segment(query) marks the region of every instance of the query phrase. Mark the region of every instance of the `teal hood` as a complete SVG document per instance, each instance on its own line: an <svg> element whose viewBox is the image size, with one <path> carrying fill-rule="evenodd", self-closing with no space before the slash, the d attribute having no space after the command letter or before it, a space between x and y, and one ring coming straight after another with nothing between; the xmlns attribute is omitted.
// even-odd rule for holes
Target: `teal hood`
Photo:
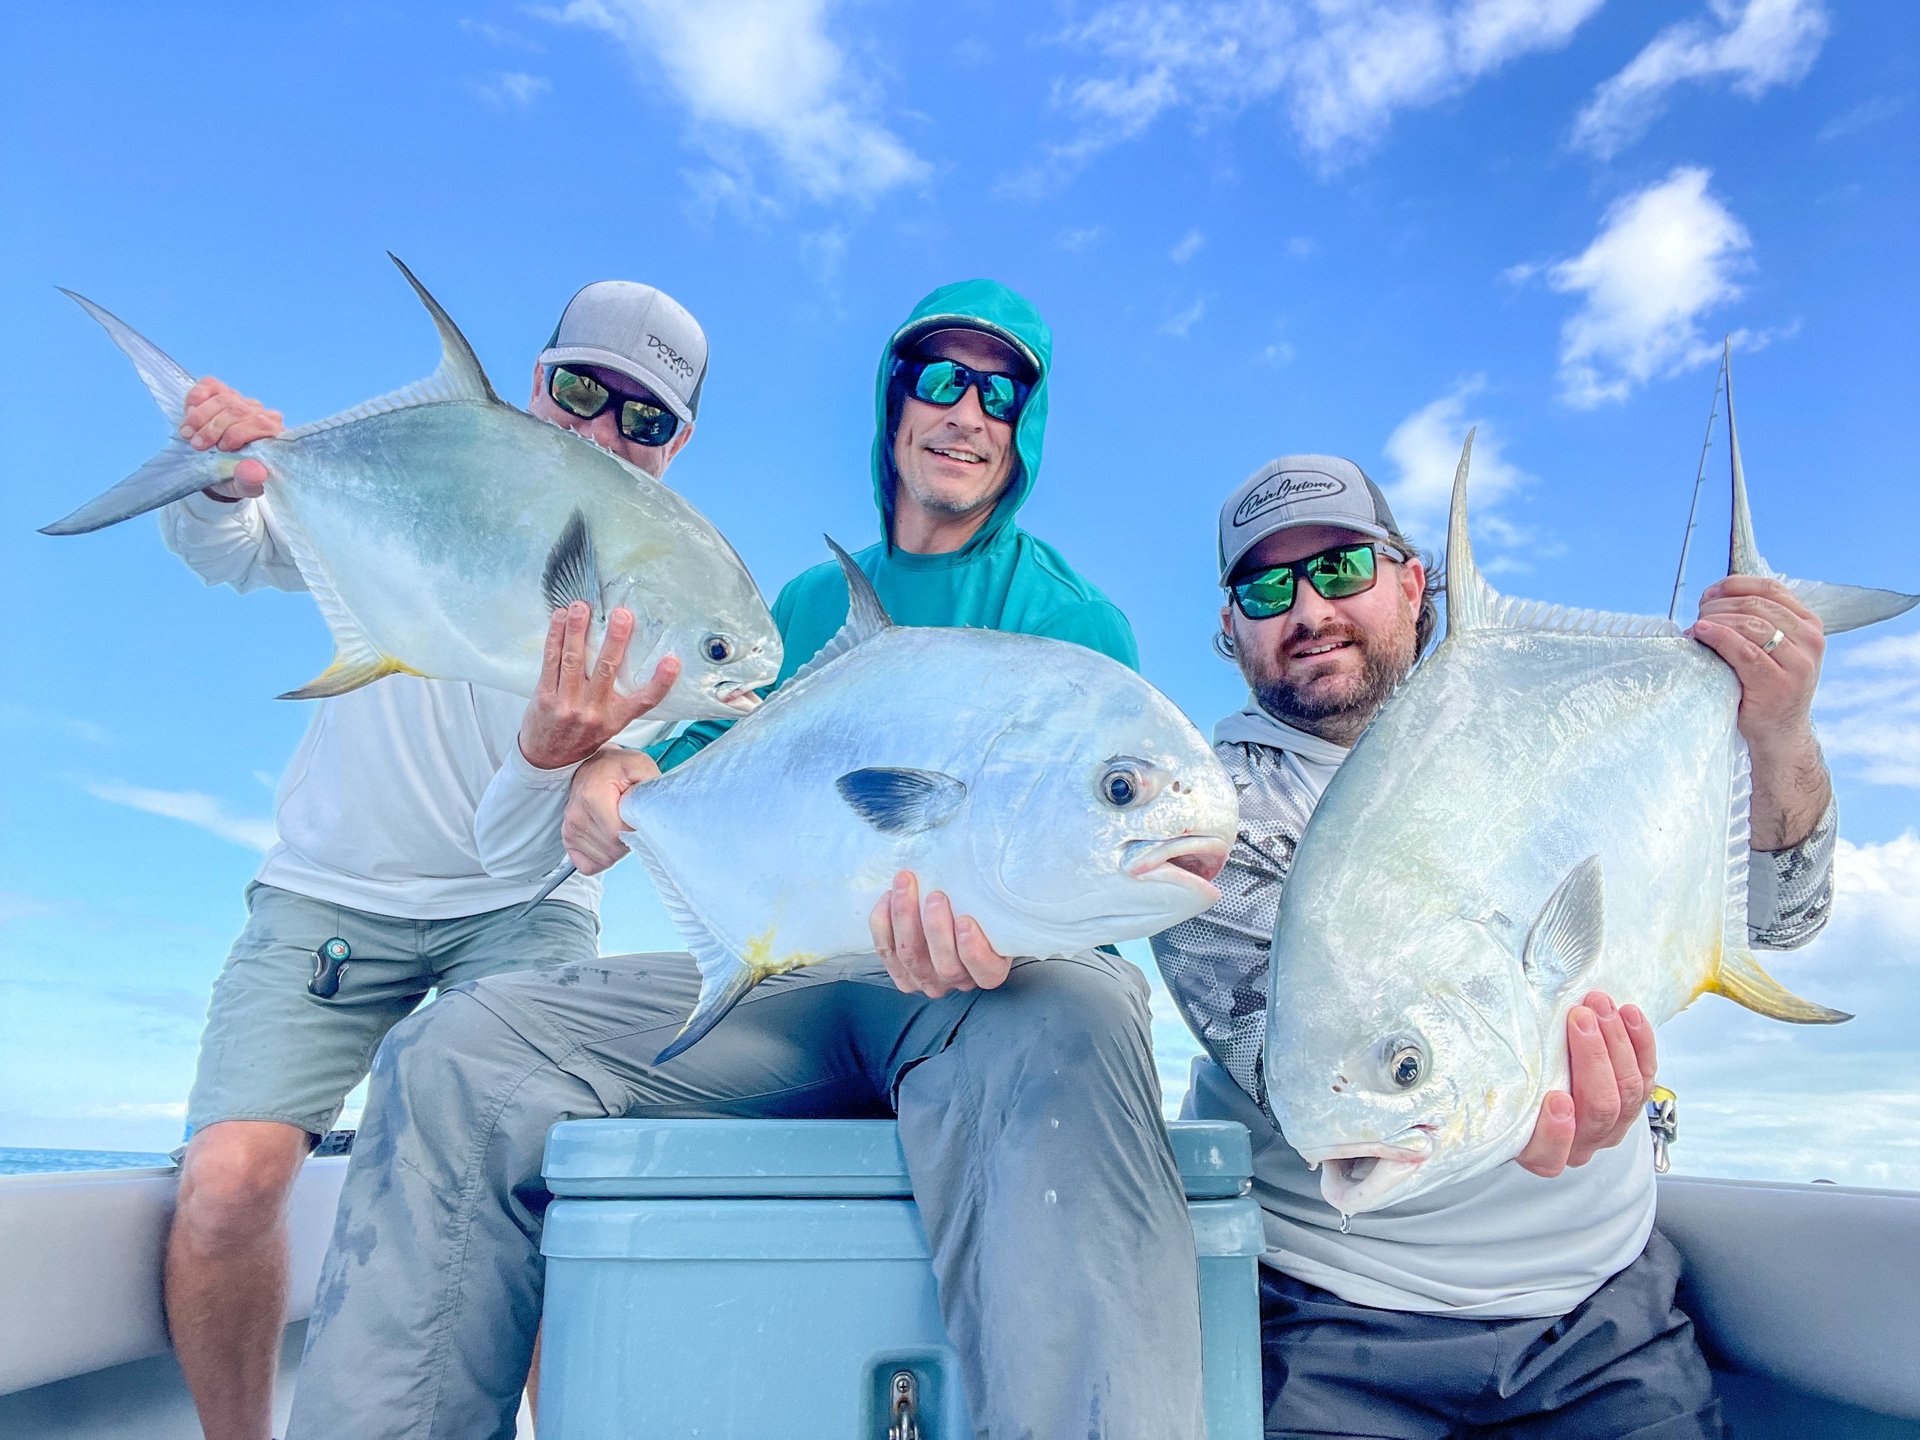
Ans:
<svg viewBox="0 0 1920 1440"><path fill-rule="evenodd" d="M1048 405L1048 381L1052 352L1052 332L1030 301L1000 282L977 278L938 287L920 301L882 349L876 382L876 430L871 459L875 503L881 517L883 541L889 549L894 488L897 479L891 455L898 400L890 391L894 359L905 344L937 329L963 327L983 330L1010 345L1030 362L1037 377L1015 423L1016 471L990 519L959 553L964 555L997 545L1030 492L1040 465Z"/></svg>

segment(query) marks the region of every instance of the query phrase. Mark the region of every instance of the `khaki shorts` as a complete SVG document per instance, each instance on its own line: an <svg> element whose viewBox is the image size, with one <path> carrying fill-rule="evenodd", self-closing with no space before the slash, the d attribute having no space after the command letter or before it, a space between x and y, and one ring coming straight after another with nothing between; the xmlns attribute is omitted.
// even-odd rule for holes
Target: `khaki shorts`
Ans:
<svg viewBox="0 0 1920 1440"><path fill-rule="evenodd" d="M348 1093L367 1073L375 1050L388 1031L432 992L497 974L593 960L597 956L598 920L591 912L563 901L546 901L520 921L514 907L453 919L418 920L367 913L255 882L246 891L250 917L214 987L187 1113L187 1136L214 1122L245 1119L288 1123L319 1137L330 1129ZM345 940L352 951L336 994L322 1001L308 991L319 947L333 937Z"/></svg>

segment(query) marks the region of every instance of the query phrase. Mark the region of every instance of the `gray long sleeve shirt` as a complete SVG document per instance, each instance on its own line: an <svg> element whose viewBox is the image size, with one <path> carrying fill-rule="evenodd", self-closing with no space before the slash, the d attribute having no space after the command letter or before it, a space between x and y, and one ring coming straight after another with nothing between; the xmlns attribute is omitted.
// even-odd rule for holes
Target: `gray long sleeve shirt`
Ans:
<svg viewBox="0 0 1920 1440"><path fill-rule="evenodd" d="M1502 1318L1561 1314L1573 1308L1638 1255L1653 1224L1654 1177L1645 1127L1583 1166L1548 1181L1509 1164L1381 1211L1353 1217L1349 1234L1320 1195L1316 1177L1282 1136L1263 1098L1262 1053L1266 1036L1268 948L1294 852L1319 796L1313 769L1271 745L1227 739L1214 747L1241 791L1241 830L1219 884L1223 897L1212 909L1153 938L1156 961L1187 1022L1217 1064L1197 1060L1186 1112L1195 1118L1240 1120L1254 1135L1256 1196L1264 1209L1268 1265L1353 1303L1391 1309ZM1831 903L1835 813L1831 803L1811 835L1789 851L1753 854L1750 866L1749 932L1756 947L1787 948L1804 943L1823 926Z"/></svg>

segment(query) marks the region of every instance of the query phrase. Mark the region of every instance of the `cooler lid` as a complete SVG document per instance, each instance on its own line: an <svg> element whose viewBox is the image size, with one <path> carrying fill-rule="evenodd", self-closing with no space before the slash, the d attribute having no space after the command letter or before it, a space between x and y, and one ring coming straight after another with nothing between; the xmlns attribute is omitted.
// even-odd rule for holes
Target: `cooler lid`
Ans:
<svg viewBox="0 0 1920 1440"><path fill-rule="evenodd" d="M602 1119L559 1122L549 1133L543 1170L549 1189L558 1196L677 1197L908 1197L912 1192L895 1123L891 1120L714 1118L710 1119ZM1169 1125L1173 1151L1189 1198L1223 1198L1244 1192L1251 1172L1251 1146L1245 1127L1233 1122L1182 1122Z"/></svg>

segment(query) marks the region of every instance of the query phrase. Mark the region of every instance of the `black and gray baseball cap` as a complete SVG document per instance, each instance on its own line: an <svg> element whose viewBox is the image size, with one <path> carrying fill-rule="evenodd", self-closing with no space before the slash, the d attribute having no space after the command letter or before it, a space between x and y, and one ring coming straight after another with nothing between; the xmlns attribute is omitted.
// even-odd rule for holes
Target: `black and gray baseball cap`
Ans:
<svg viewBox="0 0 1920 1440"><path fill-rule="evenodd" d="M1225 501L1219 515L1220 584L1226 585L1239 561L1262 539L1284 530L1312 525L1333 526L1392 543L1399 530L1381 490L1353 461L1322 455L1288 455L1269 462L1240 485Z"/></svg>
<svg viewBox="0 0 1920 1440"><path fill-rule="evenodd" d="M644 385L686 424L694 422L708 362L708 341L692 315L674 299L651 285L610 279L585 286L569 301L547 346L538 357L540 365L575 364L610 368Z"/></svg>

